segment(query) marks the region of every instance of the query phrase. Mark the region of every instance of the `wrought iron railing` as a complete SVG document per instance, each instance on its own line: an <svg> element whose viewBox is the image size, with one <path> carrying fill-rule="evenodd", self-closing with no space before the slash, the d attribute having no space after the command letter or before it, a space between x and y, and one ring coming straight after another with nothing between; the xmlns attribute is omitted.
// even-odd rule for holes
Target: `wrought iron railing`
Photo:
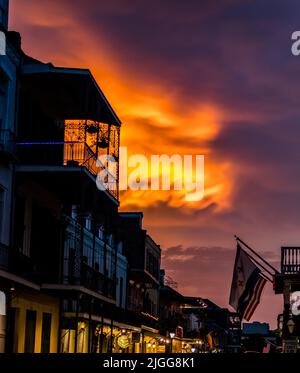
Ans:
<svg viewBox="0 0 300 373"><path fill-rule="evenodd" d="M96 177L101 169L97 163L97 157L90 147L84 142L69 141L71 142L17 142L18 149L18 153L22 163L45 165L62 165L70 167L85 167L92 175ZM111 174L109 179L107 178L105 189L116 199L118 200L118 181L114 179Z"/></svg>
<svg viewBox="0 0 300 373"><path fill-rule="evenodd" d="M96 156L86 143L82 142L64 142L64 165L74 166L78 165L86 167L90 173L91 173L95 176L97 176L99 169L97 165L97 161Z"/></svg>
<svg viewBox="0 0 300 373"><path fill-rule="evenodd" d="M79 269L78 266L78 261L75 259L69 258L64 260L64 268L67 268L67 272L65 272L63 281L65 285L66 284L79 285L96 292L102 295L106 296L110 298L114 298L115 294L115 286L114 281L98 271L88 265L81 260L79 262Z"/></svg>
<svg viewBox="0 0 300 373"><path fill-rule="evenodd" d="M34 282L39 282L39 277L36 264L31 257L29 257L21 252L19 250L0 243L0 269L4 270L24 278Z"/></svg>
<svg viewBox="0 0 300 373"><path fill-rule="evenodd" d="M65 237L64 252L63 275L63 283L68 284L79 285L111 298L115 298L115 290L116 286L113 279L104 274L104 252L103 252L105 243L99 237L93 237L92 233L86 229L79 223L75 219L65 216L65 221L69 223Z"/></svg>
<svg viewBox="0 0 300 373"><path fill-rule="evenodd" d="M300 272L300 247L282 247L281 250L281 272L284 274L299 274Z"/></svg>

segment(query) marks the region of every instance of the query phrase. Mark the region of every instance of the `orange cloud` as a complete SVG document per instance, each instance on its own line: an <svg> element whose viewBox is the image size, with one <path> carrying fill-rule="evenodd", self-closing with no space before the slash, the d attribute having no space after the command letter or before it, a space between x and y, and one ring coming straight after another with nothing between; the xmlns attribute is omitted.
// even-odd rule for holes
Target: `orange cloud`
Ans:
<svg viewBox="0 0 300 373"><path fill-rule="evenodd" d="M187 209L186 213L195 209L203 209L214 202L219 210L230 206L230 197L231 185L229 177L230 164L214 158L210 144L219 133L222 114L218 107L212 103L202 102L196 107L182 103L175 90L171 92L160 86L159 77L156 82L136 79L126 72L126 61L122 61L116 56L117 51L108 45L105 35L94 34L86 27L80 27L80 21L63 2L59 7L57 2L46 1L41 8L34 2L20 2L12 1L13 26L22 32L25 51L45 61L51 61L58 65L77 67L81 66L90 68L99 84L116 110L123 123L121 134L121 146L127 146L129 155L136 154L143 154L148 157L152 154L182 155L187 154L205 154L205 195L202 201L188 203L185 199L185 191L128 191L121 194L121 210L140 209L163 202L172 207L183 207ZM63 51L54 47L47 50L47 42L51 40L51 36L55 29L60 34ZM47 31L47 40L37 39L34 29Z"/></svg>

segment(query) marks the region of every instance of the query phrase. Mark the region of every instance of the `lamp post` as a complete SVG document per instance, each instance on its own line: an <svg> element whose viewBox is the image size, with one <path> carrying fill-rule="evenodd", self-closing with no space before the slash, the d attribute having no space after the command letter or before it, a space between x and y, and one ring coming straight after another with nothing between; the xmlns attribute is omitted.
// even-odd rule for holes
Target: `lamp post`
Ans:
<svg viewBox="0 0 300 373"><path fill-rule="evenodd" d="M171 339L171 351L170 351L172 354L173 350L173 340L175 336L175 334L176 333L173 332L169 333L169 335Z"/></svg>

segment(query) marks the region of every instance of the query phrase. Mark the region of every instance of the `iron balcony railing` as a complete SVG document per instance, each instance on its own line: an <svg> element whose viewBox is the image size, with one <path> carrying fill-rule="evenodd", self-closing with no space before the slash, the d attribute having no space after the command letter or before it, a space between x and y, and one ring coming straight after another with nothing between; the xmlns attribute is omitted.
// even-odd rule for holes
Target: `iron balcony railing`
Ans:
<svg viewBox="0 0 300 373"><path fill-rule="evenodd" d="M79 285L111 298L115 298L115 290L116 286L113 275L109 270L106 274L105 268L108 263L114 265L113 257L110 252L110 247L103 242L103 240L98 237L94 237L93 233L86 229L79 223L75 220L65 215L65 219L68 224L67 230L65 233L64 256L63 271L63 283L68 284ZM105 262L104 251L106 249L106 260Z"/></svg>
<svg viewBox="0 0 300 373"><path fill-rule="evenodd" d="M83 142L64 142L64 159L63 164L69 166L77 166L81 165L86 167L90 173L91 173L96 177L99 170L96 162L97 162L96 156L87 144Z"/></svg>
<svg viewBox="0 0 300 373"><path fill-rule="evenodd" d="M68 142L64 141L65 142L17 142L18 155L22 163L26 164L49 165L61 165L69 167L85 167L93 176L97 177L101 169L99 163L98 165L96 155L88 145L88 143L72 141ZM114 179L112 175L106 181L106 189L114 198L118 200L118 181Z"/></svg>
<svg viewBox="0 0 300 373"><path fill-rule="evenodd" d="M281 270L282 274L300 274L300 247L282 247L281 250Z"/></svg>
<svg viewBox="0 0 300 373"><path fill-rule="evenodd" d="M18 250L12 247L7 246L0 242L0 269L7 271L16 275L24 278L33 282L39 282L39 277L36 264L33 259L27 256Z"/></svg>
<svg viewBox="0 0 300 373"><path fill-rule="evenodd" d="M79 285L96 292L107 297L111 298L115 298L115 286L114 281L98 271L88 265L82 260L79 261L75 258L64 259L64 264L65 272L63 280L64 284Z"/></svg>

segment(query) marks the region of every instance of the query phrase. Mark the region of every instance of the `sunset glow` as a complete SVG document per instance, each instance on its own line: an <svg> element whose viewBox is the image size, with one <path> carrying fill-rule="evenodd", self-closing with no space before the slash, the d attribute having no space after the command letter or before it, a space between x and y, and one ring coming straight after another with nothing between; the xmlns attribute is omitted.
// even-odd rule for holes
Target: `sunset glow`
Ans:
<svg viewBox="0 0 300 373"><path fill-rule="evenodd" d="M106 2L87 0L84 9L80 1L44 0L42 6L38 0L11 0L10 28L21 32L23 50L43 62L52 62L57 66L89 68L122 122L121 133L121 146L127 147L128 157L140 153L150 159L152 155L205 155L205 190L203 200L192 202L185 199L185 190L179 191L122 191L120 197L120 211L143 211L145 227L162 247L163 265L179 284L180 290L186 294L201 294L227 307L231 273L234 257L234 233L248 240L276 266L279 262L279 248L281 244L299 245L299 211L297 207L300 185L298 168L299 162L299 110L297 77L299 73L299 61L290 55L289 39L291 28L296 29L298 18L286 6L284 15L275 5L271 11L267 5L246 1L246 6L253 6L252 17L247 19L239 1L225 2L216 8L211 1L193 2L187 7L173 1L171 11L168 1L161 3L159 13L145 1L114 0ZM266 290L262 304L256 314L258 319L274 320L281 304L270 289Z"/></svg>

